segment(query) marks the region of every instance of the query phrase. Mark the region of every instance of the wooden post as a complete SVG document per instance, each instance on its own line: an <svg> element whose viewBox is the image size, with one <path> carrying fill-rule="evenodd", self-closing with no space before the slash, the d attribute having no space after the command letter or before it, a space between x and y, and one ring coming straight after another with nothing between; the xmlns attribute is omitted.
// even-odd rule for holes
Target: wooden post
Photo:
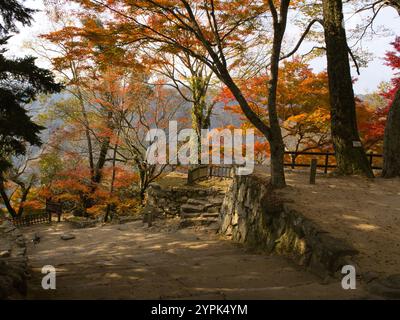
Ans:
<svg viewBox="0 0 400 320"><path fill-rule="evenodd" d="M318 159L314 158L311 160L310 173L310 184L315 184L316 182L316 178L317 164L317 160Z"/></svg>
<svg viewBox="0 0 400 320"><path fill-rule="evenodd" d="M329 158L329 154L326 154L325 159L325 167L324 171L326 175L328 172Z"/></svg>
<svg viewBox="0 0 400 320"><path fill-rule="evenodd" d="M291 168L294 169L295 169L296 161L296 157L294 153L292 153L291 156L292 163L291 164Z"/></svg>

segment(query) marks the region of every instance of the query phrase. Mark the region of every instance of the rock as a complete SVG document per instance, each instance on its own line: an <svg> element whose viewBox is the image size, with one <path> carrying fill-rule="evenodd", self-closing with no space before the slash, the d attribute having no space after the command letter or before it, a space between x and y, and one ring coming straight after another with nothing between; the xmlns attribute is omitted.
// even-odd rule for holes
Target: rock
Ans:
<svg viewBox="0 0 400 320"><path fill-rule="evenodd" d="M0 258L5 258L10 257L11 252L9 251L11 250L7 250L5 251L1 251L0 254Z"/></svg>
<svg viewBox="0 0 400 320"><path fill-rule="evenodd" d="M76 238L74 235L70 234L62 234L60 238L65 241L72 240Z"/></svg>

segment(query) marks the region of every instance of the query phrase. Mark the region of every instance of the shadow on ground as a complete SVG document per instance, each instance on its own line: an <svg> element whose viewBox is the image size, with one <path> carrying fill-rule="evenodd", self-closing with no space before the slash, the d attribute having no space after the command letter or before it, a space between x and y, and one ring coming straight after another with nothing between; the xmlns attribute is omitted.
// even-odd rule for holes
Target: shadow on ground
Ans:
<svg viewBox="0 0 400 320"><path fill-rule="evenodd" d="M28 299L347 299L368 298L367 294L361 289L345 291L341 288L339 280L325 284L318 278L299 268L283 257L252 253L227 241L221 239L211 231L187 229L170 231L156 224L151 230L144 227L140 221L123 225L116 225L79 230L71 230L67 223L31 227L24 230L26 237L31 240L34 233L40 233L41 241L36 245L30 243L28 248L29 262L32 269L32 276L29 282ZM53 265L57 271L57 290L46 291L41 288L41 268L46 265ZM72 233L76 238L68 241L61 240L60 236L66 233Z"/></svg>

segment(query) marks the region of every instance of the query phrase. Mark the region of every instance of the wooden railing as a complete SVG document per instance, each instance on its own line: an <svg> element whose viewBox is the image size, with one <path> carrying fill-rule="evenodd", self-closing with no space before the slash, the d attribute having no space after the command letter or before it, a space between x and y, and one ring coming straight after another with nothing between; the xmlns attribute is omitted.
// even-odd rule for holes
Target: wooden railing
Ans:
<svg viewBox="0 0 400 320"><path fill-rule="evenodd" d="M20 217L17 217L12 220L14 225L18 227L27 226L44 223L52 223L52 215L55 214L57 215L57 221L60 222L62 213L62 204L56 202L46 201L46 205L45 212L37 214L32 214L24 215Z"/></svg>
<svg viewBox="0 0 400 320"><path fill-rule="evenodd" d="M192 184L197 181L207 179L214 177L225 178L232 178L234 173L235 167L231 165L225 165L227 166L219 165L220 166L214 165L200 165L193 168L188 169L188 184Z"/></svg>
<svg viewBox="0 0 400 320"><path fill-rule="evenodd" d="M41 213L43 214L37 214L25 215L13 219L13 224L18 227L24 226L28 226L36 224L46 223L51 221L51 217L50 215L46 213Z"/></svg>
<svg viewBox="0 0 400 320"><path fill-rule="evenodd" d="M338 166L335 164L331 164L329 160L331 157L335 157L335 153L327 152L293 152L289 151L284 153L292 158L290 162L285 162L285 166L290 167L293 169L297 167L310 167L311 158L317 158L317 159L322 157L323 165L319 161L316 168L323 168L325 173L328 173L328 170L336 168ZM368 153L367 156L371 165L372 169L378 170L382 170L382 167L374 163L374 158L383 158L383 155L381 154ZM308 163L297 163L296 161L299 156L310 156Z"/></svg>

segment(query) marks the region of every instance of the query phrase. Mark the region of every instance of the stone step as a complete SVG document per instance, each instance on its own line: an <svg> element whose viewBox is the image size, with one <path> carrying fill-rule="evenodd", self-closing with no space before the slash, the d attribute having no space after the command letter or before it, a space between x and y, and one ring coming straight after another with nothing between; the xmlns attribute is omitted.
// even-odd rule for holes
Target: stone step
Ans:
<svg viewBox="0 0 400 320"><path fill-rule="evenodd" d="M214 206L221 206L223 203L224 197L209 197L208 196L207 201L210 203Z"/></svg>
<svg viewBox="0 0 400 320"><path fill-rule="evenodd" d="M206 208L213 206L213 204L205 200L199 199L195 199L191 198L193 199L188 199L187 204L193 205L197 205L204 206Z"/></svg>
<svg viewBox="0 0 400 320"><path fill-rule="evenodd" d="M201 217L202 213L197 213L199 212L193 213L186 213L182 212L181 214L181 218L183 219L192 218L197 218Z"/></svg>
<svg viewBox="0 0 400 320"><path fill-rule="evenodd" d="M185 212L181 213L181 219L192 218L214 218L218 219L219 217L219 212L214 212L210 213L208 212L204 212L198 213L200 212L190 213L186 213Z"/></svg>
<svg viewBox="0 0 400 320"><path fill-rule="evenodd" d="M217 226L215 228L217 231L218 227L218 219L214 218L192 218L188 219L182 219L179 226L181 228L185 228L199 226L209 226L213 225Z"/></svg>
<svg viewBox="0 0 400 320"><path fill-rule="evenodd" d="M213 214L211 213L217 214L221 213L220 212L221 207L220 209L220 207L211 207L207 209L207 213Z"/></svg>
<svg viewBox="0 0 400 320"><path fill-rule="evenodd" d="M217 218L219 217L219 213L210 213L206 212L208 213L203 213L202 212L201 217L208 218Z"/></svg>
<svg viewBox="0 0 400 320"><path fill-rule="evenodd" d="M181 213L201 213L205 211L205 207L206 206L202 205L185 204L181 206Z"/></svg>

